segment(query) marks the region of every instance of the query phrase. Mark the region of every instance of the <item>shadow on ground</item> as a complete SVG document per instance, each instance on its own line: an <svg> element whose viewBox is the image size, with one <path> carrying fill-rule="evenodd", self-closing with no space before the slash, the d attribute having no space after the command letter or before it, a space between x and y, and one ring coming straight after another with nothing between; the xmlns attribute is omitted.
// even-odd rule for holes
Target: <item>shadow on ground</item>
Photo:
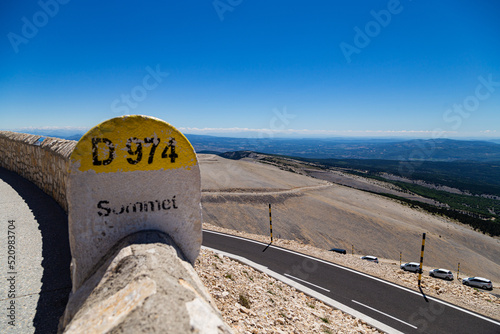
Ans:
<svg viewBox="0 0 500 334"><path fill-rule="evenodd" d="M42 237L42 261L43 273L41 290L33 323L36 333L56 333L59 319L63 313L71 290L70 269L70 262L71 258L68 235L68 220L67 215L58 203L31 182L8 170L0 167L0 178L14 189L24 200L32 212L39 225Z"/></svg>

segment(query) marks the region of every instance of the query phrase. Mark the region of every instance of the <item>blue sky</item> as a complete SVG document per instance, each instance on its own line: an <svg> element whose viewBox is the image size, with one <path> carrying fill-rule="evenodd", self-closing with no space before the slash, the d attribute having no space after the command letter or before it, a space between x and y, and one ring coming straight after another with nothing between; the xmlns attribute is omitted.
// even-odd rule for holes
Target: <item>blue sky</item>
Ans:
<svg viewBox="0 0 500 334"><path fill-rule="evenodd" d="M0 72L0 129L63 127L89 128L107 119L126 114L142 114L158 117L187 133L257 137L267 135L305 137L333 136L487 138L500 138L500 3L493 1L292 1L227 0L183 1L105 1L47 0L24 2L7 0L0 4L1 55Z"/></svg>

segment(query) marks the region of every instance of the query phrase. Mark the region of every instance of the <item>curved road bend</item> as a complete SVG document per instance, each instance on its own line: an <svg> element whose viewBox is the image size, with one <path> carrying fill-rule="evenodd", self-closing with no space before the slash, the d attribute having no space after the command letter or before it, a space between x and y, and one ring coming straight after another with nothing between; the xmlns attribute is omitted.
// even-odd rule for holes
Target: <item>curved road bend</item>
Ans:
<svg viewBox="0 0 500 334"><path fill-rule="evenodd" d="M204 246L239 256L261 265L278 274L282 275L346 306L370 317L392 328L394 332L411 333L500 333L500 322L441 301L430 296L427 303L420 293L411 290L383 280L322 260L278 247L272 245L264 252L265 244L247 239L228 235L216 232L204 230L203 241Z"/></svg>
<svg viewBox="0 0 500 334"><path fill-rule="evenodd" d="M31 182L8 170L0 167L0 241L0 319L0 333L56 333L59 319L63 312L66 305L71 286L69 266L71 257L69 245L67 215L55 201ZM11 319L7 317L13 300L15 319L13 327L10 323ZM9 258L8 239L15 248L9 253L16 258ZM11 295L15 293L15 298L9 299L9 290Z"/></svg>

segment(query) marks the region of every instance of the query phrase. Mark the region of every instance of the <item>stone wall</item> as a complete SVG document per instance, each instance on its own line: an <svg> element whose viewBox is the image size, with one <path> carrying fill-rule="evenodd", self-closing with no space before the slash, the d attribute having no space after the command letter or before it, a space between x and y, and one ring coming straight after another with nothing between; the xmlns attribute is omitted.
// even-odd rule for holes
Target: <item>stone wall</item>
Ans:
<svg viewBox="0 0 500 334"><path fill-rule="evenodd" d="M141 231L125 238L116 244L100 262L92 276L75 292L71 294L64 314L60 320L58 333L74 334L81 333L166 333L231 334L232 330L224 321L213 300L195 271L172 238L160 231Z"/></svg>
<svg viewBox="0 0 500 334"><path fill-rule="evenodd" d="M59 333L98 333L111 331L124 333L157 332L231 334L231 330L225 323L206 289L181 249L170 236L160 231L140 231L126 237L115 245L111 249L97 264L93 275L78 289L72 292L64 315L59 324ZM69 159L78 142L55 138L5 131L0 131L0 166L17 173L24 178L29 180L58 202L64 210L68 211L66 188L69 172ZM70 241L75 239L70 230Z"/></svg>
<svg viewBox="0 0 500 334"><path fill-rule="evenodd" d="M24 178L29 180L58 202L65 211L67 211L66 190L66 183L69 158L73 150L76 145L76 141L65 140L56 138L5 131L0 131L0 166L17 173Z"/></svg>

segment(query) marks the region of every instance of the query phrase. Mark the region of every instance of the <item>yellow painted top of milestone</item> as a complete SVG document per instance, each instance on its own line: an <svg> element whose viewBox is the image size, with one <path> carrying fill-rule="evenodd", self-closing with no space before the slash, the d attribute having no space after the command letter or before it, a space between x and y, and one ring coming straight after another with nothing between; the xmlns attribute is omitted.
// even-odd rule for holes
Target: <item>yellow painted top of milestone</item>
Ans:
<svg viewBox="0 0 500 334"><path fill-rule="evenodd" d="M70 158L72 168L84 172L91 170L100 173L158 170L166 169L188 168L197 164L196 154L192 146L185 136L171 125L157 118L146 116L135 115L114 118L103 122L89 130L78 142Z"/></svg>

